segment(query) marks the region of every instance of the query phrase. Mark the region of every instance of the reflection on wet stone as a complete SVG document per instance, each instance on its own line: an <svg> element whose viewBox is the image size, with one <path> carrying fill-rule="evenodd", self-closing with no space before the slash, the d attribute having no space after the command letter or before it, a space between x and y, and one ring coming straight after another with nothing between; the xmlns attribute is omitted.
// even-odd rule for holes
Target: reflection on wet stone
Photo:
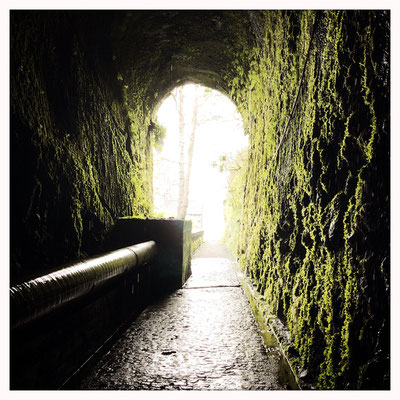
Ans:
<svg viewBox="0 0 400 400"><path fill-rule="evenodd" d="M222 244L205 243L192 261L192 276L184 287L157 304L152 305L143 312L81 383L79 389L92 389L179 390L248 390L285 389L278 381L280 353L276 348L265 349L246 298L241 289L232 265Z"/></svg>

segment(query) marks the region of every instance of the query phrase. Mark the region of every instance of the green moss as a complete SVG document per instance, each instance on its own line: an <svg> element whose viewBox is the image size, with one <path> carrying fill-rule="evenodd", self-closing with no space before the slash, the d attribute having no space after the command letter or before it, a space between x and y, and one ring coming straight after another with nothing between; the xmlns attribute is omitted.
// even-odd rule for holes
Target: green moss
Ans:
<svg viewBox="0 0 400 400"><path fill-rule="evenodd" d="M362 257L353 243L366 218L368 175L372 167L379 125L371 82L377 68L373 58L372 13L349 13L341 11L327 11L322 13L305 71L305 77L297 104L286 136L280 145L281 139L297 90L316 15L312 12L274 12L264 12L265 31L263 47L248 53L250 69L247 75L238 68L239 60L231 66L237 73L231 84L231 96L237 102L250 135L249 159L246 176L242 178L245 188L238 235L234 237L232 248L236 248L241 268L248 273L270 308L271 313L278 315L286 322L302 366L311 370L318 388L333 389L346 384L357 385L355 380L349 383L359 356L353 353L355 338L365 338L362 323L360 275L357 267ZM295 26L300 27L299 33L294 37ZM289 44L296 42L296 52ZM361 92L364 106L359 102ZM227 207L234 207L231 199Z"/></svg>
<svg viewBox="0 0 400 400"><path fill-rule="evenodd" d="M230 178L231 189L227 204L227 241L236 253L242 270L250 277L271 314L279 316L289 328L297 358L292 359L293 364L306 369L318 388L353 388L371 379L375 361L387 355L380 332L387 324L385 310L380 304L387 304L388 273L386 269L389 250L379 241L388 224L388 184L383 184L388 147L388 118L384 71L387 67L388 14L376 11L295 11L273 10L248 12L228 11L209 14L177 12L170 26L170 12L133 12L131 16L115 13L109 25L97 22L102 29L75 32L74 17L54 12L50 21L40 13L22 14L12 24L11 110L14 134L12 148L33 173L18 172L13 179L18 197L18 210L13 216L15 266L31 265L31 254L37 254L36 263L57 264L61 257L72 259L96 249L116 218L133 215L148 217L152 208L152 144L158 144L164 132L151 123L154 106L176 83L192 79L229 93L242 115L249 142L248 156L243 157L243 168ZM169 39L168 45L158 45L161 32ZM297 102L294 106L303 70L304 75ZM215 16L222 24L222 29L215 27ZM22 242L29 243L29 249L23 250ZM91 43L101 43L101 47L91 48Z"/></svg>
<svg viewBox="0 0 400 400"><path fill-rule="evenodd" d="M26 241L42 261L31 268L55 268L64 262L92 253L101 252L101 243L116 218L127 215L148 215L152 207L152 176L151 145L148 141L149 110L143 108L139 100L133 108L128 97L126 78L122 72L115 72L115 80L110 87L108 76L94 79L91 69L94 63L101 70L103 60L90 60L83 41L78 40L76 36L64 37L64 32L70 32L70 20L62 13L54 13L54 22L40 14L16 17L14 24L14 44L13 57L24 65L13 78L12 87L13 118L17 121L17 126L26 126L14 146L25 146L36 158L31 169L24 179L19 195L30 200L30 208L25 210L26 220L31 220L36 214L41 226L32 226L28 229ZM31 174L44 189L32 196L29 180ZM19 232L14 241L17 247L23 235ZM120 84L122 102L115 95ZM29 261L20 259L19 264L30 265ZM61 35L64 41L61 47L57 35ZM51 70L47 70L46 63L53 66ZM94 52L90 52L92 58L97 56ZM22 223L15 217L15 224Z"/></svg>

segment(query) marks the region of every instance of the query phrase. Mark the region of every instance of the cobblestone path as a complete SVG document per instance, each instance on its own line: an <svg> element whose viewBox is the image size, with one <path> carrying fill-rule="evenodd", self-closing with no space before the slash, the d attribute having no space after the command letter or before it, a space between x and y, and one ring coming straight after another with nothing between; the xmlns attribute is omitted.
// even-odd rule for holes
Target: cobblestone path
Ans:
<svg viewBox="0 0 400 400"><path fill-rule="evenodd" d="M192 261L192 275L184 287L158 303L147 308L132 324L106 355L99 361L90 374L81 383L79 389L95 389L180 390L248 390L285 389L278 380L280 353L276 348L265 348L260 336L249 305L241 289L229 256L223 244L216 242L206 242L196 253Z"/></svg>

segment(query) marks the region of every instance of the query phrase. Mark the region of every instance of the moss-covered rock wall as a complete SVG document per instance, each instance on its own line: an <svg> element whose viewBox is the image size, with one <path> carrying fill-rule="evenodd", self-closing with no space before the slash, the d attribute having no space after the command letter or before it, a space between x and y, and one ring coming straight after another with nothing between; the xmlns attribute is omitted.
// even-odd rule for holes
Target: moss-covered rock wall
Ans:
<svg viewBox="0 0 400 400"><path fill-rule="evenodd" d="M62 263L89 254L101 252L103 240L117 217L150 215L152 207L152 145L157 134L156 112L159 104L172 88L189 81L198 82L229 93L227 73L230 65L245 43L239 38L248 36L249 21L239 12L180 11L11 11L11 278L12 282L56 268Z"/></svg>
<svg viewBox="0 0 400 400"><path fill-rule="evenodd" d="M129 107L124 99L124 90L113 61L112 52L110 15L106 13L40 12L15 11L11 15L11 281L55 267L62 263L85 255L101 252L101 242L116 217L131 215L146 216L150 212L152 197L152 166L148 116Z"/></svg>
<svg viewBox="0 0 400 400"><path fill-rule="evenodd" d="M249 72L241 76L241 70L232 81L232 95L244 116L250 136L249 156L238 250L241 266L249 274L268 305L270 315L278 315L288 327L293 343L292 353L306 380L320 388L387 388L389 368L389 68L389 21L387 12L330 11L326 12L258 12L252 15L252 25L258 41L249 56L252 60Z"/></svg>
<svg viewBox="0 0 400 400"><path fill-rule="evenodd" d="M174 86L189 82L201 83L231 96L242 114L250 141L244 186L240 225L233 239L241 265L263 295L271 315L278 315L289 329L293 343L291 353L305 380L321 388L388 388L389 344L389 12L377 11L164 11L11 11L11 281L15 281L87 254L101 252L103 239L117 218L132 215L145 217L151 214L152 190L151 146L156 128L155 113L160 102ZM233 204L229 212L237 221L239 212Z"/></svg>

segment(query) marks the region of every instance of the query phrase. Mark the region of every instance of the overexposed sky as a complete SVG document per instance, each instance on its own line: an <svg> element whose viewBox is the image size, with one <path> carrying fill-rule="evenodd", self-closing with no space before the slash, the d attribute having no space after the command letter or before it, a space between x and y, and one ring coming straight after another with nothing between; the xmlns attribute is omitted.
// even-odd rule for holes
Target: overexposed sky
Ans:
<svg viewBox="0 0 400 400"><path fill-rule="evenodd" d="M217 239L222 236L224 228L224 215L223 204L226 194L226 175L220 172L218 168L212 167L213 162L217 161L221 155L234 155L248 145L248 137L244 135L240 116L232 101L215 90L206 95L201 85L198 90L199 101L198 120L194 148L190 187L188 214L193 213L203 213L203 223L206 239ZM179 144L178 113L172 95L164 100L158 111L158 120L166 129L166 136L161 153L154 150L154 174L155 210L159 212L166 211L158 200L157 192L162 191L162 186L170 184L168 190L174 193L176 199L178 191L177 187L178 183L177 175L179 158ZM190 134L195 90L193 84L184 85L184 111L186 143ZM175 178L175 188L170 187ZM159 158L164 160L163 164L158 162Z"/></svg>
<svg viewBox="0 0 400 400"><path fill-rule="evenodd" d="M27 0L6 0L1 3L1 37L3 56L1 60L2 70L1 78L2 96L0 112L3 130L2 141L2 165L1 170L3 186L9 188L9 52L9 9L50 9L55 8L92 9L162 9L166 8L177 9L259 9L272 8L293 9L301 7L303 9L372 9L391 8L391 39L392 43L391 62L391 71L397 71L400 64L400 17L400 3L394 0L384 1L357 0L323 1L310 0L302 3L292 0L286 0L276 3L259 0L236 1L220 0L206 0L202 2L151 0L146 2L134 0L101 1L87 0L52 1L48 0L35 1ZM400 263L400 258L398 250L400 242L400 211L395 205L400 202L399 174L400 170L400 159L397 155L400 147L400 136L395 133L399 131L399 112L393 112L391 116L392 133L391 138L391 222L391 253L392 309L392 338L398 337L400 331L398 318L394 318L399 300L399 269L395 267ZM367 399L374 400L378 397L382 399L396 399L400 392L400 381L392 378L392 389L386 392L374 391L324 391L323 396L329 399ZM2 358L0 384L2 397L9 399L27 398L32 399L47 399L54 398L54 393L41 391L31 392L9 391L9 360L6 356ZM4 223L2 225L2 254L5 267L9 262L9 197L6 193L2 198L2 215ZM391 73L391 110L399 110L400 79L398 74ZM392 377L400 376L400 354L398 341L393 339L391 344L392 362ZM8 268L3 268L2 313L7 321L8 309ZM186 393L162 392L163 399L177 398L181 395L190 398L202 398L205 393L197 392ZM109 398L110 393L97 391L73 394L78 398L92 399ZM9 351L8 326L4 323L2 333L2 354L7 355ZM296 393L296 397L302 399L318 399L322 394L318 392L303 391ZM269 392L268 397L286 399L293 397L293 393L289 392ZM120 391L111 395L116 398L129 398L133 393ZM140 398L156 398L155 392L134 393ZM245 394L251 398L260 398L266 396L264 391ZM58 391L57 398L70 398L71 393L67 391ZM243 392L237 391L226 395L235 399L243 396ZM212 398L221 396L216 393L207 393Z"/></svg>

